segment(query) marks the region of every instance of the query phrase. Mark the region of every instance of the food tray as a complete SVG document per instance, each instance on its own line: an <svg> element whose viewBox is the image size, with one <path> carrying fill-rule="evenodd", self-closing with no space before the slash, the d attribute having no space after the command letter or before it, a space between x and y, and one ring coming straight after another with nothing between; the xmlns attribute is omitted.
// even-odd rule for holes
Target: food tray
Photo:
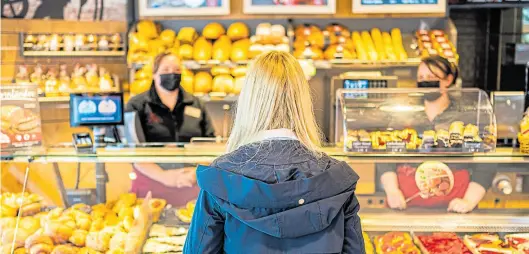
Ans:
<svg viewBox="0 0 529 254"><path fill-rule="evenodd" d="M167 226L176 227L180 227L189 228L190 224L191 223L186 223L182 221L177 217L175 213L177 209L169 206L167 206L162 213L162 214L158 222L155 223L160 224Z"/></svg>

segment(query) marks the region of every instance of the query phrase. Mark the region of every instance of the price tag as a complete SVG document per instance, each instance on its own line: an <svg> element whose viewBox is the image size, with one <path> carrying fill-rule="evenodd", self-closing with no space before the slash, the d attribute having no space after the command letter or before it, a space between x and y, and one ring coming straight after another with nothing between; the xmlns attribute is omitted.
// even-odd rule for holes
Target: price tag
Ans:
<svg viewBox="0 0 529 254"><path fill-rule="evenodd" d="M406 152L406 143L404 142L392 141L386 143L386 151L389 152L395 152L397 153Z"/></svg>
<svg viewBox="0 0 529 254"><path fill-rule="evenodd" d="M352 147L350 148L352 152L368 152L372 151L372 146L371 142L369 142L363 141L365 142L359 141L354 141L356 142L352 142Z"/></svg>
<svg viewBox="0 0 529 254"><path fill-rule="evenodd" d="M463 145L463 152L473 153L480 152L483 150L483 147L481 142L464 142Z"/></svg>

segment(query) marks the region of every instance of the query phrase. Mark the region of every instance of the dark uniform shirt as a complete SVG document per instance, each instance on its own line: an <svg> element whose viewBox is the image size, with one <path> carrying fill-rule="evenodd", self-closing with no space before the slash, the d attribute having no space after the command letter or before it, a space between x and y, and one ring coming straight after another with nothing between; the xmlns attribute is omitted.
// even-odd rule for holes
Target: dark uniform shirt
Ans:
<svg viewBox="0 0 529 254"><path fill-rule="evenodd" d="M214 130L209 117L202 102L197 98L181 89L179 89L178 100L175 107L172 111L167 106L163 104L155 89L154 83L149 90L131 98L126 107L126 111L136 111L139 116L147 142L189 142L192 137L214 137Z"/></svg>

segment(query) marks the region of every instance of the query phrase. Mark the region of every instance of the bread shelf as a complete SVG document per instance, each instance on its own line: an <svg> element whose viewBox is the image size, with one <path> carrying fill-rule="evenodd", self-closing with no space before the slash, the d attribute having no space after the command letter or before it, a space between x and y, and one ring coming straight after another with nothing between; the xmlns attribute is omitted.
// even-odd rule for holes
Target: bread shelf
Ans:
<svg viewBox="0 0 529 254"><path fill-rule="evenodd" d="M73 51L69 52L63 51L23 51L23 56L46 57L76 57L80 56L87 57L120 57L125 56L125 51Z"/></svg>
<svg viewBox="0 0 529 254"><path fill-rule="evenodd" d="M216 92L212 92L208 94L199 93L195 93L194 95L204 101L216 101L233 102L237 100L238 99L238 95L232 94L220 93Z"/></svg>

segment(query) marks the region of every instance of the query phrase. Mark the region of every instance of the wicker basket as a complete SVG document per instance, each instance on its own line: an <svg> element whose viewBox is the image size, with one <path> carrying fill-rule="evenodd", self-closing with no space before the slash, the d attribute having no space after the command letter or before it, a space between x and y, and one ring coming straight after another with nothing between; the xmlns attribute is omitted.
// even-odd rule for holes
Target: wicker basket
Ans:
<svg viewBox="0 0 529 254"><path fill-rule="evenodd" d="M521 134L518 135L518 140L520 144L520 152L522 153L529 154L529 137L525 136L526 137L521 136Z"/></svg>

